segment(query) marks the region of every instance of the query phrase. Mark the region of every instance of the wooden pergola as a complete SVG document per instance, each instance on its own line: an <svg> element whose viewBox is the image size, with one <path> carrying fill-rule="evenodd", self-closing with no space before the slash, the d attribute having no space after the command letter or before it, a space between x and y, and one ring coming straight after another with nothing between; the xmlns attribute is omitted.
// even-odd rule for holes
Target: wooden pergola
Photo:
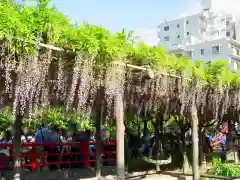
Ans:
<svg viewBox="0 0 240 180"><path fill-rule="evenodd" d="M125 180L125 172L124 151L124 136L125 132L124 123L124 108L123 99L124 99L123 95L120 93L114 97L115 99L116 131L117 149L117 175L118 179ZM193 170L194 180L198 180L200 179L198 163L199 150L198 145L198 122L197 111L195 101L192 105L191 112L193 121L192 126L192 131L193 151L194 155L193 156ZM149 73L150 78L153 78L155 74L161 74L165 76L170 76L176 78L182 78L184 77L169 74L157 71L153 71L153 70L147 67L142 67L129 64L126 64L118 62L113 62L113 64L131 69L135 69L143 72L144 73ZM20 155L20 130L21 120L22 116L18 115L14 123L15 134L14 147L14 155ZM65 49L33 41L27 41L28 43L44 48L60 52L71 53L76 53L70 50L66 51ZM96 147L96 151L99 152L101 151L101 119L96 125L96 134L97 138ZM96 175L99 179L101 175L101 158L100 153L96 153ZM19 169L20 165L15 163L14 166L17 169ZM20 157L15 156L16 159L20 159ZM14 37L19 40L23 40L22 39ZM15 178L16 180L19 178ZM188 80L190 79L185 79ZM100 104L101 106L101 101ZM18 162L20 161L15 161Z"/></svg>

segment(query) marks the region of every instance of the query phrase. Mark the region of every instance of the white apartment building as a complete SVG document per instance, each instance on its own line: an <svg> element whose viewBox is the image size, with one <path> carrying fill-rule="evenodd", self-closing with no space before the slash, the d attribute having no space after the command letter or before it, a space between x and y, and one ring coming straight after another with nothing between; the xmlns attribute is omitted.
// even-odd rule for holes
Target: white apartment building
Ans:
<svg viewBox="0 0 240 180"><path fill-rule="evenodd" d="M236 15L230 12L226 12L222 10L215 11L214 5L220 0L202 0L201 5L201 11L194 14L185 16L178 19L163 22L157 27L159 28L158 35L160 39L159 46L161 46L168 52L176 54L178 56L187 56L191 59L195 60L199 59L208 62L214 59L219 59L228 61L231 69L235 69L240 67L240 41L240 22L240 18Z"/></svg>

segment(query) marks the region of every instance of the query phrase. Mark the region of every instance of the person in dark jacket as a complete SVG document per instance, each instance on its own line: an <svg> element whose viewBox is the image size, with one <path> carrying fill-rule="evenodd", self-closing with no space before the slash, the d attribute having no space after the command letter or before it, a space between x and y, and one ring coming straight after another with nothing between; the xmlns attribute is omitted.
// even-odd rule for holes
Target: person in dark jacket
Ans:
<svg viewBox="0 0 240 180"><path fill-rule="evenodd" d="M58 133L58 127L54 125L49 128L42 128L35 133L35 140L36 144L44 144L44 143L48 144L61 143L60 137ZM37 151L43 152L44 151L49 153L47 154L51 156L47 156L47 162L53 163L54 162L58 162L58 155L52 155L50 154L56 153L60 153L60 149L61 150L59 146L56 146L53 148L49 146L37 146ZM53 170L58 168L56 164L51 164L53 165L49 165L49 170Z"/></svg>

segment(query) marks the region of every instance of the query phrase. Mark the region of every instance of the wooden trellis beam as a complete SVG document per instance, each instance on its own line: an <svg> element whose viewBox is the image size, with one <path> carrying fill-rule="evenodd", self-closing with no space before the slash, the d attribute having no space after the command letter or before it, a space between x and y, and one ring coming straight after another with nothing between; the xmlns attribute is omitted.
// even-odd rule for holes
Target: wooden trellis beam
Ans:
<svg viewBox="0 0 240 180"><path fill-rule="evenodd" d="M167 73L154 70L150 69L152 68L141 67L143 66L138 66L130 64L126 64L119 61L114 61L113 63L117 65L124 66L131 69L135 69L143 71L148 71L152 73L161 74L161 75L168 76L181 79L184 78L186 80L192 80L189 78L185 78L181 76L179 76L172 74ZM53 51L65 52L67 53L65 49L63 48L57 47L53 45L46 44L39 42L37 42L33 40L25 40L22 38L12 36L12 38L17 40L24 41L31 44L40 46L41 47L48 49L55 50ZM70 51L69 53L75 53L74 51Z"/></svg>
<svg viewBox="0 0 240 180"><path fill-rule="evenodd" d="M190 78L186 78L172 74L167 73L154 70L150 69L152 68L141 67L143 66L138 66L130 64L127 64L117 61L112 62L117 65L124 66L128 67L128 68L140 70L145 71L152 71L153 73L160 74L166 76L174 77L177 78L181 79L184 78L186 80L191 80Z"/></svg>

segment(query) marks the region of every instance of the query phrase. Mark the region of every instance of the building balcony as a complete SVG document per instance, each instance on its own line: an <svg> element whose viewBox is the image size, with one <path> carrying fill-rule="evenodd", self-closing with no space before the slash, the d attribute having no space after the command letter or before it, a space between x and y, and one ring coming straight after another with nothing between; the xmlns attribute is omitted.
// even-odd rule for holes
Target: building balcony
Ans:
<svg viewBox="0 0 240 180"><path fill-rule="evenodd" d="M235 56L240 56L240 50L238 48L234 48L233 46L233 53L231 53Z"/></svg>
<svg viewBox="0 0 240 180"><path fill-rule="evenodd" d="M205 20L209 18L210 16L210 15L209 11L205 10L206 11L203 11L199 17L200 19Z"/></svg>
<svg viewBox="0 0 240 180"><path fill-rule="evenodd" d="M232 49L234 50L232 52L229 56L230 57L235 60L240 61L240 52L238 48L237 47Z"/></svg>
<svg viewBox="0 0 240 180"><path fill-rule="evenodd" d="M211 23L204 22L206 23L201 23L200 28L200 32L209 32L220 31L218 30L222 29L227 27L221 24L217 24Z"/></svg>
<svg viewBox="0 0 240 180"><path fill-rule="evenodd" d="M225 26L217 24L207 24L206 28L207 28L208 31L220 31L218 30Z"/></svg>
<svg viewBox="0 0 240 180"><path fill-rule="evenodd" d="M202 21L198 24L200 24L200 28L207 28L208 24L207 21Z"/></svg>
<svg viewBox="0 0 240 180"><path fill-rule="evenodd" d="M230 66L231 69L234 70L239 69L240 67L240 56L236 55L229 55L230 59L231 57L231 62L232 62Z"/></svg>
<svg viewBox="0 0 240 180"><path fill-rule="evenodd" d="M182 57L183 57L183 53L177 52L173 53L172 54L179 58Z"/></svg>
<svg viewBox="0 0 240 180"><path fill-rule="evenodd" d="M184 50L184 47L180 44L173 44L171 45L170 46L170 47L168 51L168 52L172 53L170 52L180 52Z"/></svg>
<svg viewBox="0 0 240 180"><path fill-rule="evenodd" d="M229 39L229 42L233 45L237 47L240 47L240 42L233 39Z"/></svg>
<svg viewBox="0 0 240 180"><path fill-rule="evenodd" d="M219 17L219 12L213 12L209 13L209 18L215 18Z"/></svg>
<svg viewBox="0 0 240 180"><path fill-rule="evenodd" d="M232 46L232 51L230 55L229 53L229 57L239 63L240 63L240 42L237 41L232 39L229 39L229 41Z"/></svg>
<svg viewBox="0 0 240 180"><path fill-rule="evenodd" d="M240 62L240 56L238 55L229 55L229 57Z"/></svg>

